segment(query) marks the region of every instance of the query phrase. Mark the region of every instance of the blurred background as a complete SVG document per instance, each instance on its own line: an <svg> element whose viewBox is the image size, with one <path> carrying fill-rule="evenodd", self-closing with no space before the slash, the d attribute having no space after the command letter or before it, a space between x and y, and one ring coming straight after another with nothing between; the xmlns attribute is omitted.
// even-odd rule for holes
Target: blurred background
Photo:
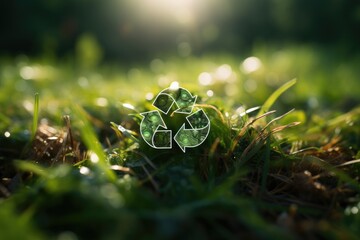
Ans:
<svg viewBox="0 0 360 240"><path fill-rule="evenodd" d="M31 1L23 0L16 0L2 4L0 50L2 55L12 56L18 54L26 54L32 56L46 55L60 57L70 56L83 47L94 47L104 60L116 59L122 61L139 61L177 52L182 57L192 54L198 56L210 52L226 51L236 54L249 53L256 44L267 44L272 43L281 44L289 42L298 43L309 43L332 47L343 53L353 53L358 47L360 40L360 5L358 0L320 0L316 1L306 0L201 0L108 0L104 1L88 0L56 0L52 1L38 0Z"/></svg>
<svg viewBox="0 0 360 240"><path fill-rule="evenodd" d="M43 98L57 99L61 96L69 96L74 90L83 95L78 101L90 95L92 99L126 99L152 99L154 93L176 81L183 85L203 94L203 98L232 99L225 103L231 106L243 104L250 106L261 105L272 92L286 81L297 78L298 82L296 88L282 99L286 105L311 109L326 107L348 110L360 103L360 59L359 54L360 32L360 3L356 0L161 0L108 0L104 1L88 0L14 0L1 3L0 72L3 102L12 102L33 97L33 92L40 92ZM52 104L49 109L53 109L59 104ZM100 106L106 102L100 100Z"/></svg>

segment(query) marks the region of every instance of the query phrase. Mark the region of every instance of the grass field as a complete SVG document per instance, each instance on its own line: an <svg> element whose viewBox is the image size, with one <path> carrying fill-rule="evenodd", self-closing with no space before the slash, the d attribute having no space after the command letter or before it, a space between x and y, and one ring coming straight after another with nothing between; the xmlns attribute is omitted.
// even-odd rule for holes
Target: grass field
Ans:
<svg viewBox="0 0 360 240"><path fill-rule="evenodd" d="M249 54L242 56L222 54L183 58L179 57L165 57L135 64L101 63L77 56L60 60L48 57L33 59L23 56L0 59L0 237L6 239L146 239L232 239L247 238L280 239L300 238L357 239L360 233L360 164L360 81L360 57L347 58L332 50L309 46L289 46L281 48L258 46ZM176 147L170 150L155 150L145 144L139 133L140 113L153 109L152 102L160 91L176 83L198 96L195 108L204 110L210 119L211 129L206 141L197 148L187 149L186 154ZM184 119L175 115L165 119L173 130L182 124Z"/></svg>

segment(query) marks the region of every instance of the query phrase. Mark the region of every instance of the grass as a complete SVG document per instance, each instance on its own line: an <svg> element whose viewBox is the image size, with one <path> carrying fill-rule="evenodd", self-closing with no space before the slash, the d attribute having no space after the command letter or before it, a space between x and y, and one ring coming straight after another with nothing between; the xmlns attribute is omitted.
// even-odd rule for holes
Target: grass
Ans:
<svg viewBox="0 0 360 240"><path fill-rule="evenodd" d="M37 128L38 128L39 112L39 94L37 93L35 93L34 111L33 121L32 130L32 140L33 140L36 134Z"/></svg>
<svg viewBox="0 0 360 240"><path fill-rule="evenodd" d="M309 47L291 47L275 51L260 46L252 53L262 61L259 69L250 73L242 62L246 57L219 55L185 59L171 58L129 68L109 64L93 69L83 69L70 61L29 60L24 56L14 60L3 60L3 67L0 71L0 177L0 216L1 236L7 239L77 238L116 239L222 239L257 238L266 239L303 238L356 239L359 233L360 185L358 176L360 172L360 120L358 70L358 59L347 60L328 58L329 52ZM156 94L174 81L198 95L197 107L205 111L211 122L211 131L206 141L197 148L187 149L185 155L180 149L162 150L151 149L139 135L140 113L153 109L151 104ZM170 126L180 126L183 119L169 116ZM202 72L205 78L198 84L197 79Z"/></svg>

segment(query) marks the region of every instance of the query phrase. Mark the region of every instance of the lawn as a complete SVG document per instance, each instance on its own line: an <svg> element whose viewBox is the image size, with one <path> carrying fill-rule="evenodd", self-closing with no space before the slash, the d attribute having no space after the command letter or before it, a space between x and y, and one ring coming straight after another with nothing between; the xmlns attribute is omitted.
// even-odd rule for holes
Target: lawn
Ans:
<svg viewBox="0 0 360 240"><path fill-rule="evenodd" d="M290 45L283 47L260 45L241 56L227 53L185 57L166 56L136 63L98 62L89 55L58 59L49 56L34 58L23 55L0 60L0 239L233 239L246 238L279 239L323 238L330 239L357 239L360 233L360 89L360 58L339 54L336 50L308 45ZM197 96L195 109L203 109L210 121L210 131L205 141L197 147L187 148L185 153L173 142L173 149L153 149L145 143L140 133L141 113L155 109L152 104L158 93L170 86L181 86ZM162 114L169 128L175 132L186 120L178 114Z"/></svg>

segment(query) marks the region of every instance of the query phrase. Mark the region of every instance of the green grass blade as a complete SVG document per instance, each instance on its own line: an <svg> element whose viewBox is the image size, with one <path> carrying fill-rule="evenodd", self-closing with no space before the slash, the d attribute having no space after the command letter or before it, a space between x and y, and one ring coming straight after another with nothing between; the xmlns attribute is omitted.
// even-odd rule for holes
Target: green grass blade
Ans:
<svg viewBox="0 0 360 240"><path fill-rule="evenodd" d="M257 117L260 116L269 110L279 97L287 90L295 84L297 80L296 79L292 79L294 80L289 81L284 84L271 94L271 95L265 102L261 108L257 115Z"/></svg>
<svg viewBox="0 0 360 240"><path fill-rule="evenodd" d="M34 138L37 130L38 125L39 113L39 93L35 93L34 111L33 117L32 130L32 139Z"/></svg>
<svg viewBox="0 0 360 240"><path fill-rule="evenodd" d="M106 161L106 157L104 153L103 149L96 135L87 118L87 114L86 113L80 106L76 105L72 108L72 109L75 115L78 119L80 123L79 129L81 134L81 137L83 141L87 148L93 152L93 154L96 154L98 161L95 162L105 174L111 181L115 181L116 180L116 176L115 175L110 168L107 162Z"/></svg>

